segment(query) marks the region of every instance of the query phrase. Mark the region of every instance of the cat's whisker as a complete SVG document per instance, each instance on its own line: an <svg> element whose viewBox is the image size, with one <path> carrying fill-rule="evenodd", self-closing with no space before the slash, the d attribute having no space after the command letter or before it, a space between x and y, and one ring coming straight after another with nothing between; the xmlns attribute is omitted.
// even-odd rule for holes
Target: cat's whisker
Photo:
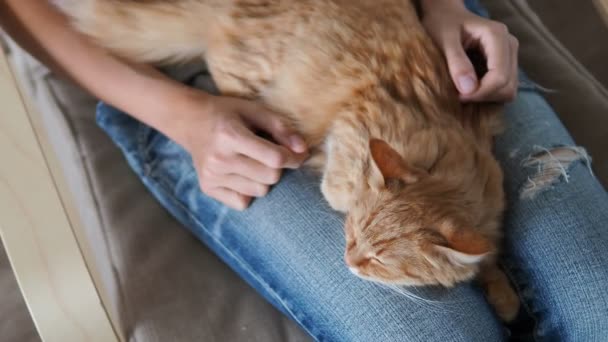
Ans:
<svg viewBox="0 0 608 342"><path fill-rule="evenodd" d="M438 302L424 298L420 297L405 289L399 287L398 293L404 295L418 304L424 307L428 308L433 309L438 312L453 312L450 308L443 303Z"/></svg>
<svg viewBox="0 0 608 342"><path fill-rule="evenodd" d="M396 285L391 285L383 284L383 288L384 287L403 296L404 296L416 303L427 308L436 309L444 312L446 308L441 305L441 303L421 297L412 293L403 287Z"/></svg>
<svg viewBox="0 0 608 342"><path fill-rule="evenodd" d="M459 314L459 311L457 311L457 306L467 301L454 301L452 300L448 301L436 300L425 298L411 292L418 289L414 287L407 288L403 286L387 284L377 283L377 284L411 300L417 304L432 310L440 312L448 312L451 314Z"/></svg>
<svg viewBox="0 0 608 342"><path fill-rule="evenodd" d="M455 305L453 306L459 305L470 302L470 300L452 300L454 299L448 300L434 300L426 299L437 303L441 303L443 305ZM413 290L418 290L421 288L415 287L410 288Z"/></svg>

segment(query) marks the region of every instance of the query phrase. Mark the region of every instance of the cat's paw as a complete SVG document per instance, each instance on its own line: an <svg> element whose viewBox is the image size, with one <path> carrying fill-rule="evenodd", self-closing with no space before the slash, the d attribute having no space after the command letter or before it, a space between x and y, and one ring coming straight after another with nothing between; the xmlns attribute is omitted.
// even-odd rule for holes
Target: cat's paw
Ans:
<svg viewBox="0 0 608 342"><path fill-rule="evenodd" d="M508 323L515 319L520 309L520 299L511 285L507 277L501 270L496 269L491 272L493 275L489 277L482 278L482 284L484 288L487 300L492 306L501 320Z"/></svg>
<svg viewBox="0 0 608 342"><path fill-rule="evenodd" d="M350 202L352 197L352 189L348 192L348 186L344 185L337 185L333 184L324 177L321 184L321 191L324 197L329 204L334 210L345 213L347 212L350 206Z"/></svg>
<svg viewBox="0 0 608 342"><path fill-rule="evenodd" d="M489 300L492 305L495 309L497 314L501 319L503 321L507 323L513 321L516 317L519 311L520 307L520 302L519 298L512 288L510 286L507 288L499 289L492 294L488 294Z"/></svg>

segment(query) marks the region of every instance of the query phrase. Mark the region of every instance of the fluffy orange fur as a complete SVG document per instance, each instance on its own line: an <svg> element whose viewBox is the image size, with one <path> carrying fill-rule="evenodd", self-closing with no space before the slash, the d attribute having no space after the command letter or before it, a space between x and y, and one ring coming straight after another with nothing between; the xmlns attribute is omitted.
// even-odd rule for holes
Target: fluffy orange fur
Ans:
<svg viewBox="0 0 608 342"><path fill-rule="evenodd" d="M517 313L519 302L506 277L495 264L501 235L501 220L505 205L501 169L492 154L492 141L500 126L500 106L474 104L462 105L451 81L443 58L423 28L410 1L400 0L166 0L57 0L59 7L73 18L76 27L118 55L137 62L171 63L204 58L222 94L258 100L286 115L314 150L309 165L322 172L321 190L331 207L346 214L346 264L359 277L385 283L407 285L441 284L447 287L477 277L501 318L511 320Z"/></svg>

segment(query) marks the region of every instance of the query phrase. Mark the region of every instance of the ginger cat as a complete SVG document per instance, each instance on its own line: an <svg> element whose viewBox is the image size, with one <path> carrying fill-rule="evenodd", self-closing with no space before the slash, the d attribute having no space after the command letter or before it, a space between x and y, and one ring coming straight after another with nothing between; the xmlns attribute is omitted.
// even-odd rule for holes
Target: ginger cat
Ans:
<svg viewBox="0 0 608 342"><path fill-rule="evenodd" d="M501 170L491 151L493 138L500 130L500 107L486 104L462 105L450 78L443 57L423 28L412 3L405 0L56 0L58 6L71 17L77 28L114 53L132 61L161 64L204 59L222 94L258 100L287 116L313 149L310 165L322 172L322 193L333 209L346 213L346 262L353 273L363 278L387 284L410 285L440 284L447 287L476 277L485 289L488 298L503 321L513 320L518 310L519 302L505 275L495 264L501 237L501 222L505 205Z"/></svg>

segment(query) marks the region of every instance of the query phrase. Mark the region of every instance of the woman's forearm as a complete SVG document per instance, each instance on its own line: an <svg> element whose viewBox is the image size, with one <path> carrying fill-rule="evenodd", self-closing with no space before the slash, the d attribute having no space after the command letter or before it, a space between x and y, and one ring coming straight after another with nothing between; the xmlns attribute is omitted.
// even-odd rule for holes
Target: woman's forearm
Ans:
<svg viewBox="0 0 608 342"><path fill-rule="evenodd" d="M423 15L432 11L440 10L446 6L452 6L450 7L456 6L464 9L464 0L418 0L419 6L422 11Z"/></svg>
<svg viewBox="0 0 608 342"><path fill-rule="evenodd" d="M98 98L111 104L170 136L178 135L179 113L166 106L179 103L180 99L191 91L184 86L168 78L150 66L130 64L108 53L71 28L66 17L45 0L5 0L0 3L0 23L18 44L55 71L73 80Z"/></svg>

